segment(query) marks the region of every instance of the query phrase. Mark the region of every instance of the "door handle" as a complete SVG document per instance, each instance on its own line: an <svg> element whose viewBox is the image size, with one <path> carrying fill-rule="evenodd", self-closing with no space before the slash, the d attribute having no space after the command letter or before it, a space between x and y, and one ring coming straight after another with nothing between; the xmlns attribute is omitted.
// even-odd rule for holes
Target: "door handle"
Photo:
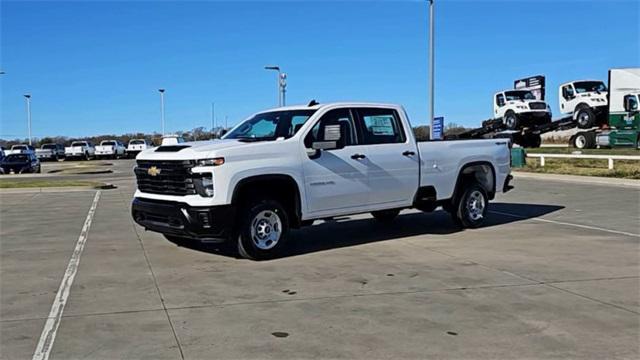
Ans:
<svg viewBox="0 0 640 360"><path fill-rule="evenodd" d="M355 160L359 160L367 158L366 157L366 156L362 154L354 154L350 156L352 157L351 158Z"/></svg>
<svg viewBox="0 0 640 360"><path fill-rule="evenodd" d="M413 151L405 151L401 154L404 156L414 156L415 154L415 152Z"/></svg>

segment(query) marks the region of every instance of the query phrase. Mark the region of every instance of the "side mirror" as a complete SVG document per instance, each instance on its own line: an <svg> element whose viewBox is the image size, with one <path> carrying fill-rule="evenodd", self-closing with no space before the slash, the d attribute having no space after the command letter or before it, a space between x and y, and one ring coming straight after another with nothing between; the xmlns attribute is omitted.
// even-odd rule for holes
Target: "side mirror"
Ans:
<svg viewBox="0 0 640 360"><path fill-rule="evenodd" d="M638 110L637 108L637 104L633 95L626 95L624 98L624 110L627 112L633 112Z"/></svg>
<svg viewBox="0 0 640 360"><path fill-rule="evenodd" d="M312 149L317 150L331 150L340 149L344 148L344 136L346 132L346 127L339 124L329 125L324 126L324 134L323 141L317 141L312 143Z"/></svg>

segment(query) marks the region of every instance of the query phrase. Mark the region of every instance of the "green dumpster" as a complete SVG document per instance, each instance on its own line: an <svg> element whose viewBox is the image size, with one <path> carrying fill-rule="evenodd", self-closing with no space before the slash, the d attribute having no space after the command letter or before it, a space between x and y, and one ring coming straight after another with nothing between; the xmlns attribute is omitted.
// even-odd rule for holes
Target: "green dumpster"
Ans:
<svg viewBox="0 0 640 360"><path fill-rule="evenodd" d="M511 149L511 166L514 168L521 168L525 166L526 164L526 153L524 149L520 147L516 148L515 147Z"/></svg>

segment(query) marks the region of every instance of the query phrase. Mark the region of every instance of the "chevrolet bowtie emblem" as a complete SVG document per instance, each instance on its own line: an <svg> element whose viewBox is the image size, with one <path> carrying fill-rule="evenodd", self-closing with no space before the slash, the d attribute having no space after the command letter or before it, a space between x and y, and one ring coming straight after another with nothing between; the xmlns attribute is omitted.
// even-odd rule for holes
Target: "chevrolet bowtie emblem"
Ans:
<svg viewBox="0 0 640 360"><path fill-rule="evenodd" d="M151 176L156 176L160 174L161 173L161 169L159 169L155 166L151 166L147 171L147 173Z"/></svg>

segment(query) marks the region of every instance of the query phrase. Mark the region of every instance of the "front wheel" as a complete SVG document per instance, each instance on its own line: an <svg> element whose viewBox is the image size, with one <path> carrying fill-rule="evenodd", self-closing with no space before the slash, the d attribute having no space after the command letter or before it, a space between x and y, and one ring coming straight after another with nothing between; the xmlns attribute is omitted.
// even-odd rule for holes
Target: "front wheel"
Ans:
<svg viewBox="0 0 640 360"><path fill-rule="evenodd" d="M485 189L479 183L471 183L465 187L462 194L454 205L452 210L451 215L455 223L465 228L475 228L479 227L484 223L488 209L489 200Z"/></svg>
<svg viewBox="0 0 640 360"><path fill-rule="evenodd" d="M505 114L505 115L503 120L506 127L510 130L517 130L519 127L519 120L516 114L511 111L510 111Z"/></svg>
<svg viewBox="0 0 640 360"><path fill-rule="evenodd" d="M587 129L595 126L596 120L596 116L592 109L588 107L583 107L578 110L576 117L577 123L579 128L583 129Z"/></svg>
<svg viewBox="0 0 640 360"><path fill-rule="evenodd" d="M279 255L284 247L287 239L289 228L289 221L288 216L283 206L278 201L267 199L251 202L246 206L242 212L240 224L238 240L238 251L241 256L248 259L259 260L264 260L273 258Z"/></svg>

